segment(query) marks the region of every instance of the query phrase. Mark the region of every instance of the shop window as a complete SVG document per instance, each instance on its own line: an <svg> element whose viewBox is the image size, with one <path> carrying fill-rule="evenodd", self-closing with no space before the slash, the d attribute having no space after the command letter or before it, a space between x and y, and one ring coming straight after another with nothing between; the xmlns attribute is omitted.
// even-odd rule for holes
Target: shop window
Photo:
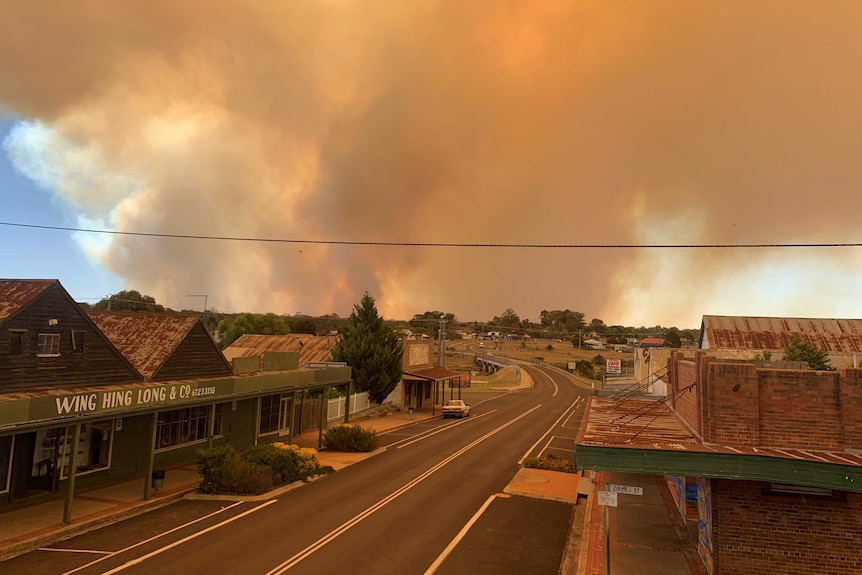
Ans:
<svg viewBox="0 0 862 575"><path fill-rule="evenodd" d="M47 334L43 333L38 335L38 339L37 356L44 357L54 357L59 356L60 336L59 334Z"/></svg>
<svg viewBox="0 0 862 575"><path fill-rule="evenodd" d="M24 336L26 332L23 330L10 330L10 355L22 355L24 346Z"/></svg>
<svg viewBox="0 0 862 575"><path fill-rule="evenodd" d="M190 408L162 412L158 413L157 426L156 450L167 449L202 441L207 439L209 406L199 406Z"/></svg>
<svg viewBox="0 0 862 575"><path fill-rule="evenodd" d="M290 395L275 394L261 397L259 434L264 434L280 432L287 432L289 429L289 417L291 401Z"/></svg>
<svg viewBox="0 0 862 575"><path fill-rule="evenodd" d="M223 435L223 415L226 403L220 403L215 406L213 433L214 436L219 436Z"/></svg>
<svg viewBox="0 0 862 575"><path fill-rule="evenodd" d="M11 472L11 461L14 443L14 436L9 435L0 437L0 493L5 493L9 491Z"/></svg>
<svg viewBox="0 0 862 575"><path fill-rule="evenodd" d="M74 430L74 426L38 430L36 440L36 446L31 473L33 477L51 477L57 469L64 480L68 475ZM76 475L87 473L109 468L110 464L113 439L114 419L82 423L80 437L76 450Z"/></svg>

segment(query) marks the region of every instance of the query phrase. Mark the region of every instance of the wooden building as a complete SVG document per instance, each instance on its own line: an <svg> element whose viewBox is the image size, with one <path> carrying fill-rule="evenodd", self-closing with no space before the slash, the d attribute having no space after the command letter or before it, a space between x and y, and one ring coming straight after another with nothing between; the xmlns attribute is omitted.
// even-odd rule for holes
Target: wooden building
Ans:
<svg viewBox="0 0 862 575"><path fill-rule="evenodd" d="M141 477L144 497L150 497L150 478L154 469L164 469L193 462L197 448L228 443L240 449L259 443L284 439L309 426L307 392L351 383L350 367L300 368L298 353L269 353L228 363L197 316L185 314L123 313L86 313L56 280L0 280L0 507L55 497L63 490L66 500L63 521L70 521L72 497L76 489Z"/></svg>

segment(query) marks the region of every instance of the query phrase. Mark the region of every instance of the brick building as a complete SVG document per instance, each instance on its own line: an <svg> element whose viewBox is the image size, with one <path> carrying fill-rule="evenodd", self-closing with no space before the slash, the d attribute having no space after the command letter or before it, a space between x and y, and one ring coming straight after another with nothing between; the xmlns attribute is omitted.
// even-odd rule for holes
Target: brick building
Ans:
<svg viewBox="0 0 862 575"><path fill-rule="evenodd" d="M722 360L701 351L694 354L674 353L667 363L668 396L660 402L610 397L592 397L577 442L576 462L579 468L664 475L675 490L682 514L697 521L699 552L709 573L718 575L813 574L845 574L862 572L862 465L862 370L847 368L830 371L766 368L749 361Z"/></svg>

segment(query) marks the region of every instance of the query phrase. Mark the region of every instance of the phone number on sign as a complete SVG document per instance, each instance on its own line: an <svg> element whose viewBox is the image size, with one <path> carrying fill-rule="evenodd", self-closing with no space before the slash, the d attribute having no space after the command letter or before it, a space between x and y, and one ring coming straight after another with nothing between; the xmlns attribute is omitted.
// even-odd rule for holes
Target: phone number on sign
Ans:
<svg viewBox="0 0 862 575"><path fill-rule="evenodd" d="M216 394L216 387L204 387L202 388L197 388L192 391L192 397L198 397L212 395Z"/></svg>

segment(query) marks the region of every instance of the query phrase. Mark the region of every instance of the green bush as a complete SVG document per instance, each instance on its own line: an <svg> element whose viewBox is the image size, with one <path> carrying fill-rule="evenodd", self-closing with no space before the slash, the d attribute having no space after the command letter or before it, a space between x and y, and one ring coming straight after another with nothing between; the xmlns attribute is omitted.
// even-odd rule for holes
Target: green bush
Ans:
<svg viewBox="0 0 862 575"><path fill-rule="evenodd" d="M557 457L549 453L548 455L537 458L533 457L524 459L524 468L532 468L570 473L575 473L576 470L572 461Z"/></svg>
<svg viewBox="0 0 862 575"><path fill-rule="evenodd" d="M326 430L323 437L323 443L326 448L336 451L361 452L370 452L375 450L378 445L378 439L376 433L373 429L364 429L357 425L352 426L348 425L340 425Z"/></svg>
<svg viewBox="0 0 862 575"><path fill-rule="evenodd" d="M330 473L334 471L330 466L320 467L315 450L300 448L294 445L275 443L255 446L240 454L230 445L198 450L198 472L203 476L199 491L206 493L262 494L275 487L299 480L305 481L311 476Z"/></svg>

